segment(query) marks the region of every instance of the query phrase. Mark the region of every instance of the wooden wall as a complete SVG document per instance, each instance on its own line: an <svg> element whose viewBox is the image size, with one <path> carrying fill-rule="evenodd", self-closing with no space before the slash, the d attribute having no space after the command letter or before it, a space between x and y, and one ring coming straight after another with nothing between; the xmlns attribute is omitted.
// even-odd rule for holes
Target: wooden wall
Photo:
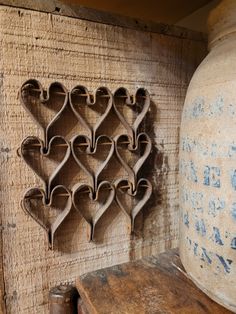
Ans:
<svg viewBox="0 0 236 314"><path fill-rule="evenodd" d="M63 282L72 282L82 273L160 252L178 245L178 136L182 106L189 81L195 69L206 53L205 43L197 39L182 38L124 28L41 12L0 6L0 104L1 175L0 180L1 206L1 237L2 247L0 275L2 279L2 298L8 313L48 313L48 292L51 287ZM58 249L49 251L44 231L21 210L20 203L23 194L27 188L41 185L40 181L17 155L17 149L24 138L29 135L41 135L39 130L20 104L18 92L23 82L30 78L37 78L46 88L52 81L59 81L71 90L76 84L83 84L92 91L101 86L106 86L113 91L120 86L126 87L131 93L140 87L147 88L151 95L151 109L146 129L153 141L153 152L146 167L154 187L153 197L140 219L141 225L135 238L131 239L125 226L124 217L114 203L108 215L102 220L100 228L103 232L103 240L97 244L88 243L85 234L85 224L74 210L68 218L57 236Z"/></svg>

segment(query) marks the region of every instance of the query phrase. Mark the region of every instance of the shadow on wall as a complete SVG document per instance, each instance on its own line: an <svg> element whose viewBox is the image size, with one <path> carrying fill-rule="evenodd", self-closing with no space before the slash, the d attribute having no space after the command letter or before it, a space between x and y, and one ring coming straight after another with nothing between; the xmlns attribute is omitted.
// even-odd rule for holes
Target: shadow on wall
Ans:
<svg viewBox="0 0 236 314"><path fill-rule="evenodd" d="M167 178L169 166L168 159L164 152L164 144L155 143L155 139L156 135L154 125L160 123L160 110L157 105L152 100L150 109L145 119L143 127L145 131L152 138L152 151L142 171L142 176L147 178L152 182L153 190L152 196L138 216L136 220L135 229L135 234L131 238L130 260L151 254L153 241L157 241L156 237L160 236L161 232L165 235L170 235L170 226L171 222L169 218L170 216L170 211L168 208L168 203ZM136 252L137 246L137 240L139 243L140 239L142 243L146 241L150 242L150 246L146 245L145 249L141 248L141 252ZM171 242L165 241L166 249L171 246ZM165 229L160 232L160 228L164 228ZM159 148L156 148L158 144Z"/></svg>

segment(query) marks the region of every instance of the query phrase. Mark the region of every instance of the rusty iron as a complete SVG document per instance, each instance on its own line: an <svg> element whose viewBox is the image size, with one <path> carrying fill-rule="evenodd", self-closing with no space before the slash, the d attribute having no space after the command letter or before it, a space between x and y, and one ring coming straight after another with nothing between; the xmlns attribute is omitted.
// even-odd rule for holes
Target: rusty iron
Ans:
<svg viewBox="0 0 236 314"><path fill-rule="evenodd" d="M114 152L114 141L110 138L108 136L102 135L97 138L93 149L91 140L86 136L82 135L78 135L72 139L71 144L72 154L74 158L74 159L81 169L87 174L90 179L90 181L94 191L96 191L98 187L98 182L99 176L100 174L107 165L112 156ZM97 169L93 170L89 169L88 168L81 160L81 156L85 155L89 157L90 156L95 157L97 152L99 144L106 143L108 143L109 140L110 145L110 149L108 150L106 158L101 162ZM86 144L83 150L82 148L81 150L80 145L82 144ZM76 145L77 146L77 150L75 150Z"/></svg>
<svg viewBox="0 0 236 314"><path fill-rule="evenodd" d="M118 136L114 139L115 141L115 147L116 155L119 161L123 166L126 170L128 174L129 180L132 184L133 188L136 188L137 178L140 170L150 154L152 147L151 139L149 137L146 133L140 133L135 141L135 145L133 145L133 142L131 137L127 135L122 135ZM139 152L139 158L133 167L131 167L125 158L120 152L120 150L123 146L131 152L135 153ZM127 144L122 144L125 143Z"/></svg>
<svg viewBox="0 0 236 314"><path fill-rule="evenodd" d="M54 287L50 290L49 295L49 314L77 314L77 304L79 296L77 289L71 285L61 285Z"/></svg>
<svg viewBox="0 0 236 314"><path fill-rule="evenodd" d="M133 185L132 182L131 182L126 179L118 179L115 183L116 193L115 198L118 205L129 220L129 229L132 234L134 230L134 227L135 219L138 214L143 208L146 204L150 198L152 194L152 186L149 180L142 178L137 182L137 183L134 189ZM140 190L141 189L145 190L144 191L142 198L137 200L136 205L134 201L131 209L127 207L126 203L124 201L125 194L135 201Z"/></svg>
<svg viewBox="0 0 236 314"><path fill-rule="evenodd" d="M43 132L43 140L35 136L28 136L23 140L17 153L43 182L43 189L35 187L25 191L21 205L25 212L33 219L46 231L49 247L53 248L55 234L71 210L72 203L88 224L88 241L94 241L94 235L97 223L112 203L114 199L130 222L130 229L133 233L135 218L150 198L152 191L151 183L146 179L140 176L141 168L151 152L152 146L151 140L147 134L139 131L140 125L144 119L150 107L150 96L146 89L140 88L131 96L126 88L118 88L113 95L107 87L99 87L94 93L90 93L86 87L78 85L69 92L61 83L54 82L45 90L38 80L30 79L22 85L20 92L21 103L27 112ZM71 156L89 179L89 183L79 182L70 191L63 185L54 186L55 180ZM59 134L53 134L53 126L59 119L63 119L63 115L66 108L70 108L78 121L84 128L89 135L75 134L69 141ZM118 178L114 183L106 181L99 182L100 174L108 165L114 154L128 174L128 178ZM98 130L108 117L112 108L128 133L119 134L112 138L104 134L99 134ZM87 201L93 202L97 209L95 214L89 216L85 209L80 206L81 197L87 197ZM53 220L48 220L49 212L59 198L64 201L64 205L57 206L59 212ZM123 148L139 157L135 164L131 165L122 152ZM131 108L134 116L134 122L130 126L123 112L124 106ZM85 107L92 111L97 111L97 119L92 124L83 112ZM121 198L126 194L134 200L133 208L127 208ZM55 163L49 166L54 169L44 170L47 161L56 154L59 158ZM103 155L101 162L93 169L89 162L90 157L100 160L99 152ZM107 189L107 196L101 200L101 196ZM143 193L142 199L137 198L141 189ZM101 146L106 148L99 148Z"/></svg>
<svg viewBox="0 0 236 314"><path fill-rule="evenodd" d="M81 183L76 184L73 188L72 193L72 200L74 207L78 210L81 215L86 221L88 224L89 231L88 232L88 241L94 241L95 227L99 220L112 203L115 197L115 188L110 182L106 181L102 181L98 186L95 191L91 186ZM83 207L81 205L81 194L85 194L86 191L88 201L97 204L98 206L94 215L85 212ZM101 192L106 190L108 192L106 198L100 201L99 197Z"/></svg>
<svg viewBox="0 0 236 314"><path fill-rule="evenodd" d="M29 136L22 141L21 146L21 152L20 154L26 163L41 180L43 184L44 188L46 192L46 197L49 198L50 196L52 183L68 160L71 154L70 143L64 138L60 136L55 136L50 139L48 147L45 151L44 142L38 138L33 136ZM63 151L60 150L60 153L63 152L63 156L56 168L52 170L52 174L48 175L44 173L44 167L40 167L41 163L44 163L44 159L50 158L51 154L55 153L62 144L62 148L67 148Z"/></svg>
<svg viewBox="0 0 236 314"><path fill-rule="evenodd" d="M89 133L91 146L94 150L96 143L96 133L98 129L107 117L113 106L113 101L112 94L108 88L104 87L99 87L95 92L94 96L89 93L86 87L79 85L72 89L72 90L69 94L69 99L71 108L78 120L85 128ZM88 109L89 108L93 111L98 103L99 98L103 98L105 95L108 100L104 106L104 112L98 117L96 122L94 126L91 125L78 109L79 106L83 106L86 104ZM88 95L82 102L79 101L81 96ZM77 101L76 100L77 97Z"/></svg>
<svg viewBox="0 0 236 314"><path fill-rule="evenodd" d="M40 128L43 132L44 138L44 147L48 148L48 144L50 140L49 135L50 130L58 119L62 116L63 112L66 107L68 103L68 92L64 85L60 83L56 82L51 83L46 91L44 90L40 82L34 79L30 79L23 84L20 90L20 97L21 103L25 109L32 118ZM43 117L41 117L37 109L37 102L39 107L44 107L52 111L52 115L50 121L44 121ZM60 95L59 104L58 108L55 108L55 104L53 101L53 97L56 95Z"/></svg>
<svg viewBox="0 0 236 314"><path fill-rule="evenodd" d="M142 88L140 88L137 90L135 95L130 95L130 94L126 88L121 87L116 90L114 94L114 101L113 106L116 113L119 119L126 129L127 131L128 136L132 139L132 146L137 146L137 142L138 130L141 123L145 117L150 107L150 96L147 90ZM125 102L121 105L129 107L134 111L136 112L136 116L135 120L132 125L129 124L126 119L122 112L122 111L119 110L118 102L119 104L119 98L124 98ZM140 104L140 99L144 100L144 102Z"/></svg>
<svg viewBox="0 0 236 314"><path fill-rule="evenodd" d="M54 243L54 237L56 232L62 223L69 213L71 209L72 205L72 200L71 193L64 185L59 185L53 188L50 194L50 198L48 200L43 189L36 188L32 188L26 191L21 202L21 206L23 210L45 230L47 237L50 250L53 249ZM48 220L49 212L51 212L52 207L56 207L59 212L52 222ZM55 199L57 199L60 198L60 202L56 202ZM63 205L62 198L65 200ZM42 210L45 209L46 213Z"/></svg>

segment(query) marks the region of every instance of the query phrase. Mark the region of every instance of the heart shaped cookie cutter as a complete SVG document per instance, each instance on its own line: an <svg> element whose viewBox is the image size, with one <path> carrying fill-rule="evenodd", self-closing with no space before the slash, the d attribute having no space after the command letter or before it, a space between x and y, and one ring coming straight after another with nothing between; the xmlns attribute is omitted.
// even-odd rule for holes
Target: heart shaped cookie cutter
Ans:
<svg viewBox="0 0 236 314"><path fill-rule="evenodd" d="M135 218L136 218L138 214L146 204L147 202L150 198L152 194L152 185L147 179L141 178L137 183L135 192L133 189L133 186L131 182L130 182L126 179L119 179L114 183L116 190L116 194L115 198L118 205L129 220L129 229L132 234L134 231ZM132 199L136 199L138 195L139 190L140 190L142 189L144 190L141 199L138 198L138 201L134 206L132 205L128 208L127 204L124 201L125 195L128 195Z"/></svg>
<svg viewBox="0 0 236 314"><path fill-rule="evenodd" d="M137 145L136 141L139 127L141 123L146 115L149 109L150 105L150 96L147 90L142 88L139 88L134 96L130 95L127 89L122 87L117 89L114 94L114 98L113 105L115 111L119 119L126 129L129 136L132 140L132 145L135 146ZM126 118L123 114L119 109L119 106L126 106L130 107L134 111L136 111L136 117L132 125L128 123Z"/></svg>
<svg viewBox="0 0 236 314"><path fill-rule="evenodd" d="M74 206L85 220L88 224L89 228L89 241L94 241L94 237L96 225L99 220L109 207L113 201L115 197L115 188L110 182L106 181L102 181L98 186L96 192L90 185L79 183L74 186L72 190L72 201ZM85 211L81 204L81 199L86 195L89 201L98 205L98 207L93 214ZM105 199L100 200L100 194L103 190L108 193Z"/></svg>
<svg viewBox="0 0 236 314"><path fill-rule="evenodd" d="M96 140L94 148L92 146L90 138L86 136L82 135L78 135L72 139L71 146L72 150L72 154L76 162L84 171L89 177L94 191L96 191L98 187L98 182L99 176L105 167L106 167L114 152L114 141L107 136L103 135L99 136ZM90 169L89 164L85 165L85 164L82 160L82 155L88 156L95 157L99 147L101 147L102 154L106 153L106 155L96 170ZM108 147L106 146L110 147L108 151L104 151L104 147Z"/></svg>
<svg viewBox="0 0 236 314"><path fill-rule="evenodd" d="M151 151L152 147L152 143L150 137L145 133L140 133L137 137L136 144L137 145L133 147L132 142L133 144L131 137L127 135L120 135L115 138L115 147L116 155L119 161L127 171L129 180L132 184L133 188L136 189L136 186L138 174L141 168L148 157ZM132 152L136 153L139 149L141 154L141 155L133 167L131 167L124 157L120 152L121 147L122 148L128 149L131 153Z"/></svg>
<svg viewBox="0 0 236 314"><path fill-rule="evenodd" d="M88 93L88 89L83 86L79 85L74 87L69 94L70 105L75 115L83 127L88 131L91 142L91 146L94 150L96 143L95 145L96 139L96 133L98 129L104 121L108 115L113 105L113 100L112 95L109 89L105 87L100 87L96 90L94 95ZM95 110L96 108L101 112L94 125L90 124L87 119L83 115L81 109L86 106L91 110Z"/></svg>
<svg viewBox="0 0 236 314"><path fill-rule="evenodd" d="M38 138L33 136L29 136L22 141L20 149L21 149L21 155L26 163L42 181L46 192L46 200L48 200L50 195L52 182L56 177L69 158L71 153L71 149L70 144L66 139L60 136L54 136L49 142L47 150L44 148L44 144L42 140ZM44 158L46 158L46 163L50 157L53 162L53 169L50 175L44 174L45 166ZM58 158L58 152L63 154L63 156L57 163L54 158ZM56 164L58 165L54 166L55 162Z"/></svg>
<svg viewBox="0 0 236 314"><path fill-rule="evenodd" d="M35 220L37 224L41 226L45 231L47 235L48 244L50 249L53 249L54 243L54 237L56 232L65 219L69 213L72 207L72 199L71 194L68 189L64 186L58 184L51 192L49 201L47 201L46 194L42 189L38 188L32 188L26 191L21 202L21 206L25 213ZM54 208L55 211L61 211L54 217L56 212L52 213ZM44 213L42 209L45 209L45 213ZM53 222L50 221L52 218ZM64 202L61 200L64 199ZM55 201L57 198L57 202Z"/></svg>
<svg viewBox="0 0 236 314"><path fill-rule="evenodd" d="M48 147L48 143L50 139L49 134L50 129L53 125L61 116L64 110L68 103L68 93L66 88L59 82L55 82L50 85L47 90L44 90L40 82L34 79L30 79L25 82L22 86L20 90L20 96L21 102L23 106L27 112L31 117L43 131L44 139L44 143L46 148Z"/></svg>

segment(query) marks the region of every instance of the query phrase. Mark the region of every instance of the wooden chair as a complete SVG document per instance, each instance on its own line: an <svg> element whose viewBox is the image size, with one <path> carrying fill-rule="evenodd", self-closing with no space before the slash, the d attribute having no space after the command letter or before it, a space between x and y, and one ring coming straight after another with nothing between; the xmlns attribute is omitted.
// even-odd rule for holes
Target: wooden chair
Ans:
<svg viewBox="0 0 236 314"><path fill-rule="evenodd" d="M226 314L231 312L222 307L210 299L200 290L194 285L185 272L180 260L177 250L170 250L155 257L144 258L137 261L125 263L85 274L79 277L76 284L80 297L78 304L78 313L81 314L180 314Z"/></svg>

